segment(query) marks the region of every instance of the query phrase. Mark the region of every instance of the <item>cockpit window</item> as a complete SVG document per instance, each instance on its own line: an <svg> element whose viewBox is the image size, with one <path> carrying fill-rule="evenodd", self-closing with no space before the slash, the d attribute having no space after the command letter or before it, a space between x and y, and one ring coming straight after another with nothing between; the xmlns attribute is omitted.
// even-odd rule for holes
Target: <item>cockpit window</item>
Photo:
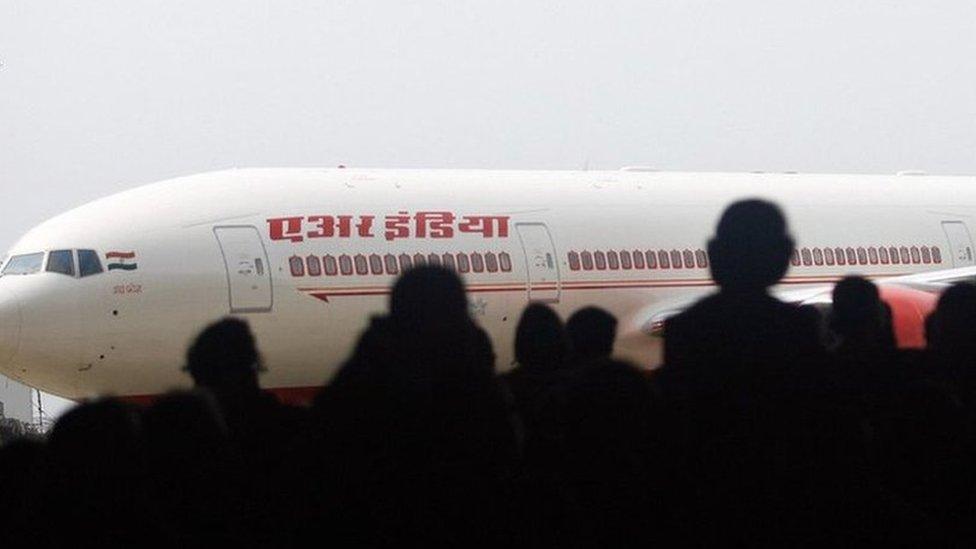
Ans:
<svg viewBox="0 0 976 549"><path fill-rule="evenodd" d="M44 257L44 253L33 253L31 254L17 255L10 258L2 271L2 275L28 275L37 273L41 271Z"/></svg>
<svg viewBox="0 0 976 549"><path fill-rule="evenodd" d="M86 277L104 272L98 254L93 250L78 250L78 254L79 272L81 277Z"/></svg>
<svg viewBox="0 0 976 549"><path fill-rule="evenodd" d="M74 266L74 258L72 250L58 250L50 252L46 270L50 272L62 274L70 276L74 276L75 271Z"/></svg>

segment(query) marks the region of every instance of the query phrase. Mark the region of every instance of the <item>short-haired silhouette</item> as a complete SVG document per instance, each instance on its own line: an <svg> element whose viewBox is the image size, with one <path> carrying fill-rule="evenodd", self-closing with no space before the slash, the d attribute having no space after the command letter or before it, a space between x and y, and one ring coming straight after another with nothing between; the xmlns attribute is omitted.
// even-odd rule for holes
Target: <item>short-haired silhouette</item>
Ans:
<svg viewBox="0 0 976 549"><path fill-rule="evenodd" d="M300 409L282 404L273 394L264 392L260 388L257 375L264 369L254 336L248 323L242 319L226 318L206 327L195 340L187 352L187 370L197 386L210 392L215 399L232 444L240 455L244 474L254 476L253 481L246 486L253 491L248 503L255 507L243 510L246 515L261 513L260 502L274 489L266 472L280 465L283 451L306 425L306 414ZM153 413L162 413L169 408L157 408ZM196 401L201 407L205 401Z"/></svg>
<svg viewBox="0 0 976 549"><path fill-rule="evenodd" d="M589 306L581 309L572 314L566 324L566 330L572 345L573 351L577 358L584 361L609 358L612 353L617 331L617 319L610 313L599 307Z"/></svg>
<svg viewBox="0 0 976 549"><path fill-rule="evenodd" d="M952 385L959 397L972 407L976 407L976 285L962 281L951 286L943 292L938 301L936 308L926 321L926 336L933 362L933 366L942 380ZM969 412L976 418L976 410Z"/></svg>
<svg viewBox="0 0 976 549"><path fill-rule="evenodd" d="M557 314L547 305L540 303L532 303L524 311L517 326L515 340L515 355L517 363L522 367L538 371L550 371L562 368L565 364L569 350L569 341L563 323Z"/></svg>
<svg viewBox="0 0 976 549"><path fill-rule="evenodd" d="M744 200L730 205L719 220L715 235L708 244L712 275L719 288L718 292L701 300L687 310L666 321L664 355L666 377L676 375L684 378L687 385L713 392L745 390L753 394L758 387L780 384L789 376L786 372L800 360L814 358L820 351L819 328L810 315L769 295L766 290L781 279L788 267L793 241L788 233L785 217L777 205L761 200Z"/></svg>
<svg viewBox="0 0 976 549"><path fill-rule="evenodd" d="M315 405L319 444L311 475L301 481L320 487L323 496L359 494L347 500L324 500L315 508L297 499L303 529L321 535L337 533L361 544L374 545L380 540L407 540L422 543L464 544L505 525L490 518L499 510L501 481L511 473L517 456L515 434L507 404L494 375L494 354L487 336L470 317L464 286L456 273L440 266L421 266L406 271L393 288L388 315L373 318L347 361L318 396Z"/></svg>
<svg viewBox="0 0 976 549"><path fill-rule="evenodd" d="M37 532L47 546L67 544L79 539L102 546L124 546L144 543L146 533L151 521L143 512L146 507L143 464L140 446L140 423L137 409L114 399L102 399L77 405L59 418L49 434L47 457L47 478L43 486L47 527Z"/></svg>
<svg viewBox="0 0 976 549"><path fill-rule="evenodd" d="M845 352L867 352L890 351L894 349L894 338L888 306L881 300L877 285L861 277L852 276L843 279L835 285L832 294L832 306L830 316L830 328L838 340L838 350Z"/></svg>
<svg viewBox="0 0 976 549"><path fill-rule="evenodd" d="M185 369L199 386L211 388L232 383L257 387L257 375L263 368L254 337L247 322L236 318L225 318L206 327L196 338L188 350Z"/></svg>

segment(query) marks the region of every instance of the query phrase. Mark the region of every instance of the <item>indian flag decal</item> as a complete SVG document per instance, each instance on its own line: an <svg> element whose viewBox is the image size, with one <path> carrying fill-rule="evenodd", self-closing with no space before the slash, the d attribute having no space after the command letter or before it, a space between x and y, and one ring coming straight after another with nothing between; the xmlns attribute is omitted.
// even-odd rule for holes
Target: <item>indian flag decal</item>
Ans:
<svg viewBox="0 0 976 549"><path fill-rule="evenodd" d="M135 252L128 252L112 251L105 254L108 262L107 267L109 271L116 270L132 271L137 269L138 265L135 260L136 256Z"/></svg>

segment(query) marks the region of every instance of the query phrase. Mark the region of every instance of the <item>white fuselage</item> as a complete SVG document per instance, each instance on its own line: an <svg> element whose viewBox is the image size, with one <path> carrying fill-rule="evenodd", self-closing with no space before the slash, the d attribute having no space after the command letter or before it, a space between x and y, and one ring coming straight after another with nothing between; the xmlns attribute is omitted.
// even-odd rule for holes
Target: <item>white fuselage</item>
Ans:
<svg viewBox="0 0 976 549"><path fill-rule="evenodd" d="M406 265L435 257L464 271L473 315L493 338L501 370L511 365L513 333L521 311L529 299L550 302L564 317L583 305L600 305L620 318L620 353L652 364L655 337L648 335L655 315L678 303L713 290L703 249L723 208L736 199L761 196L783 205L799 250L784 284L817 284L853 272L880 278L974 264L970 233L976 213L976 178L956 177L665 173L274 169L246 169L203 174L149 185L90 203L33 228L10 252L11 257L70 250L75 261L73 273L45 272L0 276L0 372L47 391L71 398L108 393L126 396L152 395L189 383L181 368L186 345L203 325L230 314L250 320L269 369L261 383L272 390L322 386L342 362L371 315L384 311L391 284ZM80 277L78 250L95 250L103 272Z"/></svg>

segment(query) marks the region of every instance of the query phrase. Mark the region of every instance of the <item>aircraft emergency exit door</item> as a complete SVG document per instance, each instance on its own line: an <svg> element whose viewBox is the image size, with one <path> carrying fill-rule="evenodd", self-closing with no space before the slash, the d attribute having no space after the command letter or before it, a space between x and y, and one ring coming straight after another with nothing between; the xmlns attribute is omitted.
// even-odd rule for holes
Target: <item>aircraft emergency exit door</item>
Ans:
<svg viewBox="0 0 976 549"><path fill-rule="evenodd" d="M273 296L271 274L264 245L257 229L252 226L228 226L213 228L222 253L227 275L230 313L243 313L266 312L272 310Z"/></svg>
<svg viewBox="0 0 976 549"><path fill-rule="evenodd" d="M554 244L548 229L543 223L531 223L529 224L516 224L516 229L519 236L525 257L527 273L528 295L528 300L554 303L560 302L560 274Z"/></svg>
<svg viewBox="0 0 976 549"><path fill-rule="evenodd" d="M961 267L976 265L976 259L970 234L966 225L960 221L942 222L943 228L948 240L953 267Z"/></svg>

